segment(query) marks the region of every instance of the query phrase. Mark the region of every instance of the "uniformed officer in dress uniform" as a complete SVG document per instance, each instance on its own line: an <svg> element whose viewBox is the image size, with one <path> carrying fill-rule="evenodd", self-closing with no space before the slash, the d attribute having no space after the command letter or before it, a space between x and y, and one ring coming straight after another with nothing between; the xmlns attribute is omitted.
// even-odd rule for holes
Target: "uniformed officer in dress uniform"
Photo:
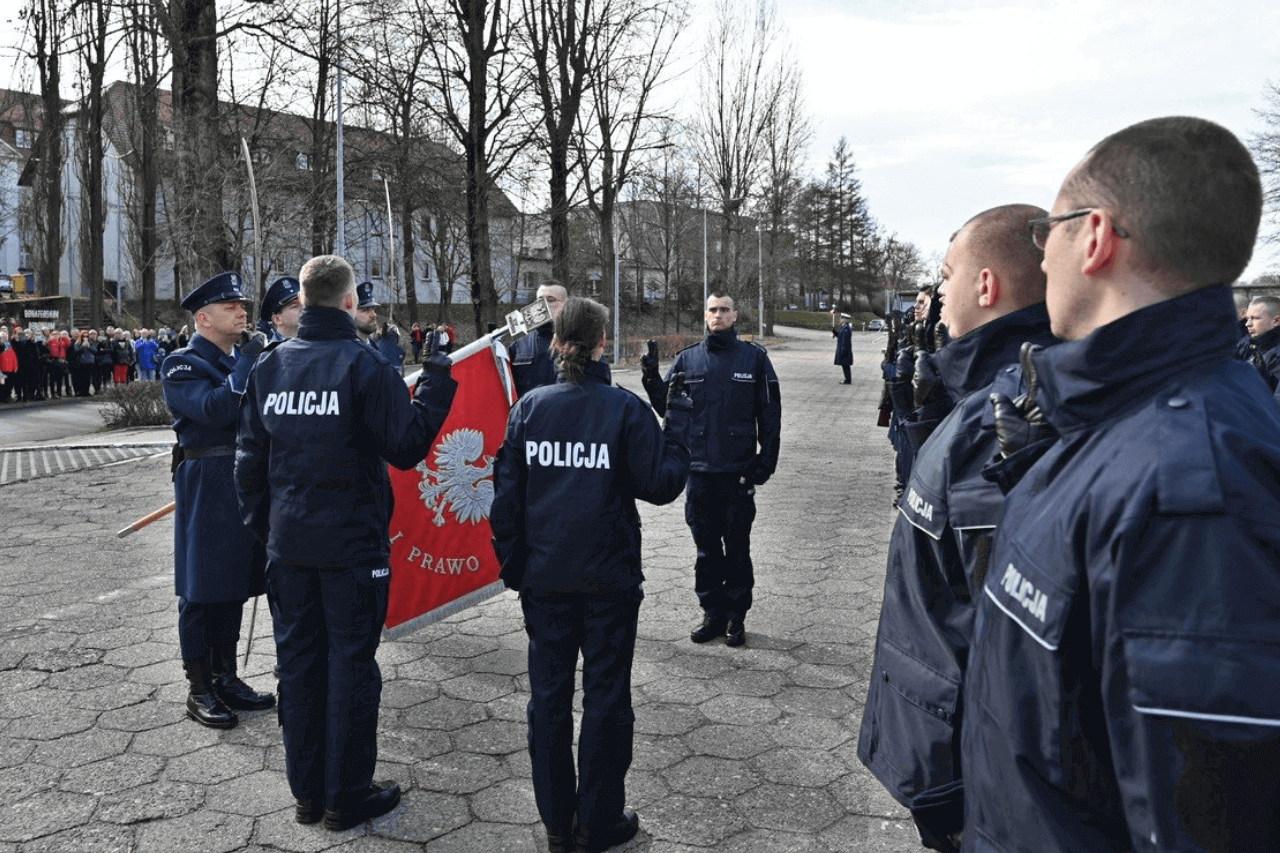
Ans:
<svg viewBox="0 0 1280 853"><path fill-rule="evenodd" d="M590 299L569 299L554 323L553 343L560 365L560 382L530 390L512 409L504 442L494 467L495 492L490 521L505 584L519 590L529 641L529 745L536 801L552 853L595 853L628 840L638 831L638 817L625 806L625 775L631 762L634 719L630 696L631 671L642 592L640 525L636 499L662 505L676 499L684 485L689 462L686 440L692 403L675 382L662 429L647 404L632 392L612 387L609 368L602 360L608 311ZM582 652L584 695L576 780L572 750L575 670Z"/></svg>
<svg viewBox="0 0 1280 853"><path fill-rule="evenodd" d="M327 829L343 830L390 811L401 799L398 785L372 783L377 754L376 733L382 681L375 657L387 608L390 581L388 528L393 502L386 463L407 471L424 458L447 414L456 388L445 356L428 360L413 399L379 353L359 341L354 320L357 302L354 274L346 260L330 255L310 259L300 273L302 309L298 337L268 349L250 376L241 414L235 472L243 520L266 546L271 565L268 581L274 610L286 768L300 824L323 820Z"/></svg>
<svg viewBox="0 0 1280 853"><path fill-rule="evenodd" d="M379 336L377 309L380 305L374 295L374 285L370 280L357 285L358 305L355 321L357 332L361 340L377 350L388 362L392 370L398 377L403 375L403 365L405 354L399 345L400 332L394 325L386 325Z"/></svg>
<svg viewBox="0 0 1280 853"><path fill-rule="evenodd" d="M259 329L267 335L269 342L282 341L296 336L301 305L298 299L300 286L297 278L283 277L272 284L266 293L260 313Z"/></svg>
<svg viewBox="0 0 1280 853"><path fill-rule="evenodd" d="M962 749L965 785L964 852L1049 853L1114 850L1255 853L1278 850L1280 829L1280 547L1280 415L1257 371L1235 358L1238 331L1230 288L1251 258L1263 208L1263 185L1248 149L1227 129L1199 118L1171 117L1139 122L1104 139L1067 175L1049 216L1032 221L1033 238L1043 248L1051 329L1063 342L1024 357L1027 391L1018 398L993 397L994 422L1007 463L1044 442L1044 452L1007 495L977 608L966 678Z"/></svg>
<svg viewBox="0 0 1280 853"><path fill-rule="evenodd" d="M557 377L557 367L553 356L550 351L550 345L553 334L553 324L545 324L516 341L511 350L511 366L517 393L521 396L536 387L555 384ZM568 297L566 289L557 283L550 282L538 287L536 297L545 298L553 318L558 317Z"/></svg>
<svg viewBox="0 0 1280 853"><path fill-rule="evenodd" d="M160 371L165 402L175 418L175 587L179 600L178 630L183 663L189 684L186 715L204 726L227 729L237 724L236 710L262 710L274 705L274 696L253 691L237 677L236 656L244 602L263 591L264 552L240 519L236 503L233 469L239 404L249 370L266 339L258 332L236 347L248 322L241 276L226 271L209 279L184 299L182 306L192 313L196 331L188 345L165 358Z"/></svg>
<svg viewBox="0 0 1280 853"><path fill-rule="evenodd" d="M738 340L735 326L738 315L730 296L709 296L705 316L708 331L705 340L678 353L665 380L659 376L656 359L642 358L642 382L657 413L664 414L668 384L675 373L684 373L694 405L690 442L691 464L686 496L686 517L696 545L695 590L704 615L700 626L692 631L691 639L699 644L723 635L728 645L739 646L745 642L744 619L751 606L754 578L750 550L750 533L755 514L755 487L764 484L776 469L780 442L781 412L778 379L763 347Z"/></svg>

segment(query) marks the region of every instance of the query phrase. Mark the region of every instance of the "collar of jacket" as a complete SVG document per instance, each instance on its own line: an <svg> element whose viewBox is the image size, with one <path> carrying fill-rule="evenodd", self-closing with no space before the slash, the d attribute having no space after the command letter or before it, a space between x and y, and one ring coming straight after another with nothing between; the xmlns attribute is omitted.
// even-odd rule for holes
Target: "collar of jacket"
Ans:
<svg viewBox="0 0 1280 853"><path fill-rule="evenodd" d="M1277 347L1280 343L1280 327L1276 327L1266 332L1262 335L1256 338L1251 338L1251 343L1257 348L1259 352L1266 352Z"/></svg>
<svg viewBox="0 0 1280 853"><path fill-rule="evenodd" d="M1145 404L1151 393L1177 374L1207 364L1232 361L1236 343L1235 309L1229 288L1214 285L1141 309L1099 328L1081 340L1053 345L1032 357L1038 374L1038 398L1049 422L1062 434L1091 426L1136 405Z"/></svg>
<svg viewBox="0 0 1280 853"><path fill-rule="evenodd" d="M720 351L729 349L737 342L738 338L736 327L730 327L729 329L716 333L708 333L704 339L709 350Z"/></svg>
<svg viewBox="0 0 1280 853"><path fill-rule="evenodd" d="M339 309L322 306L305 306L300 314L298 335L299 339L316 340L359 340L356 332L354 320L349 314Z"/></svg>
<svg viewBox="0 0 1280 853"><path fill-rule="evenodd" d="M584 375L584 382L589 381L596 382L607 385L612 385L611 374L611 370L608 364L602 360L601 361L589 360L586 365ZM557 383L562 383L566 381L561 375L557 375Z"/></svg>
<svg viewBox="0 0 1280 853"><path fill-rule="evenodd" d="M224 352L217 346L197 332L194 332L189 340L188 347L194 350L210 363L222 365L225 369L230 370L235 365L235 356ZM103 342L99 340L99 350Z"/></svg>
<svg viewBox="0 0 1280 853"><path fill-rule="evenodd" d="M1038 303L1001 316L945 344L933 357L933 364L952 399L956 400L992 383L999 369L1017 362L1022 342L1029 340L1047 347L1056 341L1051 334L1048 314L1044 303Z"/></svg>

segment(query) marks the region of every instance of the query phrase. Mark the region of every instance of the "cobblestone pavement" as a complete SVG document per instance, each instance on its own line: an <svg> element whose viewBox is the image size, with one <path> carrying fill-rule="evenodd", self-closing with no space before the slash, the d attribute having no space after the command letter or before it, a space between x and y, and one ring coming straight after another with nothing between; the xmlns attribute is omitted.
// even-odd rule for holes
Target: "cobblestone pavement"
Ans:
<svg viewBox="0 0 1280 853"><path fill-rule="evenodd" d="M396 642L385 642L378 653L385 677L378 779L397 779L407 792L401 809L343 834L295 824L274 712L247 716L231 731L206 730L183 718L185 688L176 643L171 520L119 541L114 531L172 499L167 459L147 458L0 487L5 519L0 545L0 853L143 851L366 851L370 853L542 851L546 841L534 806L525 741L525 641L515 597L507 593ZM906 815L858 763L855 744L870 669L892 511L891 461L884 431L875 426L880 335L856 334L854 385L841 386L829 334L798 331L770 351L782 383L784 426L780 471L759 491L754 541L757 587L745 648L691 644L687 634L700 615L692 591L693 548L680 501L661 509L642 504L646 588L634 672L637 732L627 799L641 814L641 834L623 849L652 853L819 853L920 850ZM272 689L273 648L263 604L247 679L259 689ZM618 384L639 389L635 371L619 371Z"/></svg>

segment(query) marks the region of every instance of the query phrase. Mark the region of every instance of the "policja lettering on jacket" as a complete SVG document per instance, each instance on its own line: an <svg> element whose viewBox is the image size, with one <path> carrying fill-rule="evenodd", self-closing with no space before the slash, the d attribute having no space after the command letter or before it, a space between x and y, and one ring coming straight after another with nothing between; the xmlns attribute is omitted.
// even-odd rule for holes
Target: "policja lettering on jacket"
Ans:
<svg viewBox="0 0 1280 853"><path fill-rule="evenodd" d="M268 393L264 400L262 411L263 416L273 413L277 415L341 415L337 392L330 390L328 391L293 391Z"/></svg>
<svg viewBox="0 0 1280 853"><path fill-rule="evenodd" d="M600 468L607 469L611 467L607 444L602 443L526 441L526 464L532 466L535 462L542 467Z"/></svg>

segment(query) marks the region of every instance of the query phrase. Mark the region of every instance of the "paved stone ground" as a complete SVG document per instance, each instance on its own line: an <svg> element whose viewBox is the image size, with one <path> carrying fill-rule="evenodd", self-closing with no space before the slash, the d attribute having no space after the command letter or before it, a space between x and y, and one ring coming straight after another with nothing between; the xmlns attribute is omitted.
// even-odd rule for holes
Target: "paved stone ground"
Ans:
<svg viewBox="0 0 1280 853"><path fill-rule="evenodd" d="M524 737L525 641L516 600L508 593L380 649L385 678L378 778L396 778L406 790L404 805L385 818L341 834L295 824L274 712L242 718L241 726L225 733L201 728L183 718L185 687L178 658L171 574L172 524L165 520L124 541L114 531L172 498L166 459L144 459L1 487L4 527L0 534L0 853L143 851L341 851L460 853L546 850L533 799ZM858 763L855 744L870 668L892 510L891 460L883 429L875 428L880 335L855 334L855 384L841 387L829 334L798 331L771 351L783 388L784 431L780 472L759 491L754 543L757 585L745 649L693 645L687 635L700 614L691 590L693 549L680 502L660 509L643 504L646 587L634 672L637 730L628 801L640 811L642 831L625 849L653 853L821 853L920 850L906 815ZM260 689L271 689L272 646L263 605L248 679ZM638 389L638 374L622 370L618 383Z"/></svg>

